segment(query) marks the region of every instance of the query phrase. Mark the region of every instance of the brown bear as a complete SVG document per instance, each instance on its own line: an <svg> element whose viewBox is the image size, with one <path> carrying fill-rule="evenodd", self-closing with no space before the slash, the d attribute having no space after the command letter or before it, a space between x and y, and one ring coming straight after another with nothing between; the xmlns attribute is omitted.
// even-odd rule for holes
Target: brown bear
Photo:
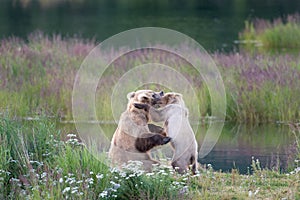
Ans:
<svg viewBox="0 0 300 200"><path fill-rule="evenodd" d="M156 127L150 125L151 129L154 129L158 131L158 133L151 133L149 129L148 124L150 118L149 113L149 109L140 109L135 107L133 103L140 103L150 105L154 105L161 99L161 94L150 90L138 90L138 91L129 93L127 96L128 100L127 110L121 114L118 126L114 134L111 142L111 146L109 152L109 156L114 164L121 165L128 162L130 160L137 160L143 162L143 166L146 171L151 171L152 165L158 163L158 161L153 160L150 155L148 151L155 146L160 145L166 144L172 139L162 134L163 130Z"/></svg>
<svg viewBox="0 0 300 200"><path fill-rule="evenodd" d="M135 144L136 148L141 152L146 152L150 150L156 146L161 145L161 136L164 136L163 140L167 142L168 141L172 138L166 137L166 135L167 135L164 129L164 128L161 127L153 124L148 124L149 131L152 133L144 133L139 137L136 139ZM140 104L134 103L135 107L139 109L144 109L148 116L149 114L149 110L150 106L143 106L148 104ZM152 134L154 133L160 133L158 134ZM141 105L141 107L138 106Z"/></svg>
<svg viewBox="0 0 300 200"><path fill-rule="evenodd" d="M167 93L161 98L159 102L162 108L156 109L148 104L134 104L137 108L149 110L151 119L155 122L159 122L164 121L165 123L164 127L165 127L168 136L172 138L171 144L175 150L172 160L172 166L180 173L186 172L189 167L192 166L191 170L194 175L197 169L197 159L198 155L197 150L197 142L195 138L195 135L190 125L188 118L188 110L186 107L181 94L170 92L172 93Z"/></svg>

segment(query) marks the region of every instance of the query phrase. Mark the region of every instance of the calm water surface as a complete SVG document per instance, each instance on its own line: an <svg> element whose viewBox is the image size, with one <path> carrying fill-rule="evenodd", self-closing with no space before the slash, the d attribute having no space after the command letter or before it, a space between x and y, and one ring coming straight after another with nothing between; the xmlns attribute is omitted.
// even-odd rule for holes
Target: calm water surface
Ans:
<svg viewBox="0 0 300 200"><path fill-rule="evenodd" d="M293 164L296 151L295 140L293 134L289 132L289 127L285 125L270 124L257 126L237 125L226 123L219 139L212 151L204 158L198 160L202 165L211 164L215 170L230 171L234 168L238 169L240 173L247 174L245 173L251 172L251 168L252 156L254 160L259 159L261 167L284 171L286 171L291 164ZM108 139L110 140L117 126L116 124L102 124L100 125ZM203 139L206 133L206 125L199 125L196 135L199 148L200 149ZM73 124L62 124L62 127L66 129L66 133L76 131ZM165 151L170 153L171 148L169 147L165 147Z"/></svg>
<svg viewBox="0 0 300 200"><path fill-rule="evenodd" d="M214 149L204 158L199 160L201 164L212 164L213 168L217 170L229 171L233 168L237 168L242 173L248 173L248 171L252 161L252 156L254 160L259 159L262 167L284 171L288 169L289 165L294 163L294 158L296 150L294 135L289 132L289 127L285 125L270 124L251 127L246 125L238 125L226 124L220 137ZM202 130L198 137L198 145L201 146L201 139L203 136Z"/></svg>
<svg viewBox="0 0 300 200"><path fill-rule="evenodd" d="M86 38L96 38L99 42L122 31L134 28L148 26L164 27L176 30L186 34L198 41L206 49L210 51L219 50L223 49L227 51L234 49L234 41L238 39L238 34L244 27L244 21L256 17L269 19L297 12L300 12L300 1L296 0L274 0L270 1L250 0L208 0L188 1L176 0L172 1L166 0L134 0L130 1L116 0L93 0L83 1L79 0L69 1L57 0L53 1L37 0L32 1L22 0L0 0L0 38L15 35L26 38L28 34L38 29L50 34L55 33L72 36L77 35Z"/></svg>

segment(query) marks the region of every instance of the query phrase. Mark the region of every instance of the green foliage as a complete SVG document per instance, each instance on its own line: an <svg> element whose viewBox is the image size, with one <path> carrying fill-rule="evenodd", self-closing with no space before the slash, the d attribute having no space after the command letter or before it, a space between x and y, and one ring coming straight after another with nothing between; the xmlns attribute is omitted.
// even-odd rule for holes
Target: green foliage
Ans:
<svg viewBox="0 0 300 200"><path fill-rule="evenodd" d="M300 19L299 15L295 14L287 17L283 19L275 19L272 23L268 21L260 19L253 21L245 21L245 27L244 31L239 34L239 38L241 43L241 48L249 51L253 51L253 47L260 47L261 50L266 51L282 50L287 51L293 51L300 48Z"/></svg>
<svg viewBox="0 0 300 200"><path fill-rule="evenodd" d="M48 37L38 32L29 36L28 42L15 38L1 40L0 56L0 112L8 112L12 116L25 117L43 115L61 117L68 120L72 120L72 92L75 75L85 55L93 48L96 44L73 38L62 38L58 36ZM299 99L300 61L297 56L289 55L251 55L250 53L238 54L233 53L227 54L214 53L213 56L221 73L226 91L227 107L227 120L241 122L251 123L275 121L292 121L299 118L298 99ZM210 94L204 82L198 72L186 62L163 52L147 51L135 51L135 56L122 57L116 60L104 73L95 92L96 100L95 108L99 120L113 121L111 104L114 87L124 73L131 69L130 67L142 64L148 60L162 60L190 82L197 97L197 101L187 95L183 97L189 109L191 121L198 118L198 106L202 117L212 116L211 109ZM248 23L246 28L245 37L252 40L260 33L253 24ZM158 85L154 84L140 87L168 91L168 89ZM114 56L119 50L108 52L108 56ZM192 94L190 90L176 92ZM126 98L124 95L124 102L118 106L126 105ZM133 79L131 88L136 88L135 83ZM297 25L288 25L293 29ZM168 80L173 77L164 77ZM291 24L296 23L289 20Z"/></svg>
<svg viewBox="0 0 300 200"><path fill-rule="evenodd" d="M270 49L275 48L300 48L300 23L286 23L288 24L283 24L277 25L272 28L268 29L266 29L264 33L257 37L262 41L262 42L265 47Z"/></svg>
<svg viewBox="0 0 300 200"><path fill-rule="evenodd" d="M254 160L251 167L252 175L240 175L236 169L229 173L223 173L214 171L211 165L199 168L199 173L193 176L189 173L182 175L177 174L170 166L155 166L152 173L147 173L141 170L140 162L133 162L123 166L121 170L107 166L107 159L105 155L95 158L74 135L67 135L68 139L64 142L60 141L60 132L56 128L55 123L45 119L32 122L17 122L6 117L0 119L0 199L7 199L246 199L250 198L265 199L279 199L283 198L294 199L299 198L299 168L292 169L289 174L281 174L277 171L262 169L258 160Z"/></svg>

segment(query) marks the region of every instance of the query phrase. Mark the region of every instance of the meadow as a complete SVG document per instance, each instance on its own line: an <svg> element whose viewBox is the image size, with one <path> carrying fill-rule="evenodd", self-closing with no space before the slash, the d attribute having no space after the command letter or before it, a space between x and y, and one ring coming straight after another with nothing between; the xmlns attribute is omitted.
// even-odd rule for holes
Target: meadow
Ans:
<svg viewBox="0 0 300 200"><path fill-rule="evenodd" d="M74 38L63 38L57 35L50 37L40 32L36 32L29 36L27 41L17 38L9 38L1 40L0 53L0 89L0 106L1 112L7 111L11 116L26 117L33 117L41 115L72 120L71 95L75 76L85 56L96 46L95 42ZM223 78L227 99L227 107L226 120L246 123L285 122L298 120L300 115L298 99L300 98L300 59L299 54L256 54L237 52L225 54L219 52L211 54ZM111 108L111 95L113 87L124 73L132 66L143 63L149 58L156 60L164 60L193 84L198 98L202 118L210 114L210 95L200 76L195 74L195 69L186 62L159 51L139 50L123 58L116 60L109 69L105 71L96 94L96 106L99 120L113 120ZM188 96L184 100L190 105ZM116 53L112 51L108 55Z"/></svg>
<svg viewBox="0 0 300 200"><path fill-rule="evenodd" d="M251 124L262 123L287 123L295 137L297 148L296 160L290 171L285 173L261 168L259 161L253 158L249 173L243 176L234 168L230 174L216 171L209 165L200 167L199 174L193 176L189 174L179 175L167 166L157 166L152 174L140 171L138 163L131 163L121 171L108 167L105 151L97 158L93 157L76 136L59 126L59 120L72 120L71 94L75 75L85 57L96 45L95 41L72 37L65 38L59 35L48 36L40 32L34 32L25 39L13 37L2 39L0 45L0 199L158 199L284 199L300 199L300 193L300 144L299 110L300 88L300 53L279 52L279 54L261 53L245 50L229 53L216 52L211 54L219 69L225 85L227 102L226 121ZM149 59L166 60L192 83L197 93L202 118L210 116L210 95L202 79L195 75L193 68L186 62L163 53L149 50L132 52L126 59L121 58L113 63L110 69L105 72L97 92L97 112L99 120L112 121L111 98L112 87L130 66L142 63ZM267 41L274 41L274 47L298 48L297 43L291 43L273 36L282 30L289 31L299 31L299 22L288 19L287 23L269 23L265 26L248 25L242 34L246 39L246 33L253 33L250 40L257 40L256 35L266 47L272 47ZM163 89L158 86L153 85L154 89ZM107 54L116 54L113 50ZM191 118L195 114L191 109ZM185 97L188 105L190 99ZM277 44L278 39L283 42ZM292 35L287 33L282 36Z"/></svg>

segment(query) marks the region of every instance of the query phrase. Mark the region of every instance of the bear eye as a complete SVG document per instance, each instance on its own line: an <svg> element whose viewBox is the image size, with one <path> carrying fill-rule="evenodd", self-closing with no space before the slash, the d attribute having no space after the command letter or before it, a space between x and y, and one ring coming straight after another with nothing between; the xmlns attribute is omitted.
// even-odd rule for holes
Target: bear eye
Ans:
<svg viewBox="0 0 300 200"><path fill-rule="evenodd" d="M141 100L141 102L146 103L150 103L151 101L149 97L142 97Z"/></svg>
<svg viewBox="0 0 300 200"><path fill-rule="evenodd" d="M147 97L141 97L143 98L141 99L146 101L150 99Z"/></svg>

